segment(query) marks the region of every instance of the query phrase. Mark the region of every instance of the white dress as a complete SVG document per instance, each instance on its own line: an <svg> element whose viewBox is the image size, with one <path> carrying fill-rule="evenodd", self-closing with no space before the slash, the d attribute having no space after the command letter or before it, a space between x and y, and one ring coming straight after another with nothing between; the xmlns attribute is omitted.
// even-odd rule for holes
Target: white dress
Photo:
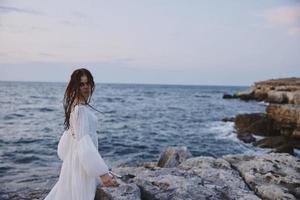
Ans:
<svg viewBox="0 0 300 200"><path fill-rule="evenodd" d="M70 116L70 128L64 132L60 139L57 150L59 158L63 161L59 178L57 182L46 197L45 200L94 200L97 185L102 183L99 177L100 176L108 173L108 168L98 151L98 137L96 132L97 118L92 112L88 106L84 105L76 105Z"/></svg>

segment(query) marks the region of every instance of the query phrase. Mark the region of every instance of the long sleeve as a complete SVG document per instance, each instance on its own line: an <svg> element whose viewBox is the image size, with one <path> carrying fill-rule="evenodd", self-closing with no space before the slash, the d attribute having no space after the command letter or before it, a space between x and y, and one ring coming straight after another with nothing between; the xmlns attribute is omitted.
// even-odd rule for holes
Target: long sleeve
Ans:
<svg viewBox="0 0 300 200"><path fill-rule="evenodd" d="M69 151L70 147L70 142L69 133L66 131L65 130L61 137L58 144L57 151L58 156L62 162Z"/></svg>
<svg viewBox="0 0 300 200"><path fill-rule="evenodd" d="M87 174L94 177L98 177L107 173L108 173L108 168L106 164L99 153L89 134L90 128L88 112L84 106L75 106L73 121L74 127L75 139L76 139L78 143L77 148L78 146L78 152L79 160L81 164L85 170Z"/></svg>

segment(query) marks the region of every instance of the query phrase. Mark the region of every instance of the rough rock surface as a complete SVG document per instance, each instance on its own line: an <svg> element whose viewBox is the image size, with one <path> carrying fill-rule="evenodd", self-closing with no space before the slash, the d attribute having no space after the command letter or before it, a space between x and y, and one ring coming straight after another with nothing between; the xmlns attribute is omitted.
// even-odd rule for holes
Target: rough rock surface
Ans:
<svg viewBox="0 0 300 200"><path fill-rule="evenodd" d="M236 155L232 155L224 156L223 158L228 161L231 165L239 171L245 181L254 192L259 196L264 199L300 199L300 160L297 158L284 153L271 153L267 154L263 154L255 156Z"/></svg>
<svg viewBox="0 0 300 200"><path fill-rule="evenodd" d="M125 183L121 181L117 181L121 184L117 187L113 187L115 188L109 187L98 187L96 193L95 200L136 200L141 199L141 195L140 190L136 184L132 183Z"/></svg>
<svg viewBox="0 0 300 200"><path fill-rule="evenodd" d="M294 133L295 130L295 132L300 129L300 105L293 105L289 104L285 105L274 104L270 104L266 109L268 119L271 119L273 122L273 129L279 131L281 135L293 136L297 137L298 135Z"/></svg>
<svg viewBox="0 0 300 200"><path fill-rule="evenodd" d="M114 172L122 175L122 179L118 179L120 186L115 188L104 188L98 187L96 199L107 200L139 199L152 200L177 200L186 199L190 200L213 199L250 199L300 199L300 159L285 153L266 153L256 155L227 155L220 158L205 157L203 156L189 158L176 167L168 168L163 168L152 165L152 168L140 166L138 167L118 167L113 169Z"/></svg>
<svg viewBox="0 0 300 200"><path fill-rule="evenodd" d="M274 148L274 152L284 152L293 154L295 148L300 148L300 134L299 115L300 111L295 109L291 110L295 106L275 105L271 104L270 108L267 108L267 114L263 113L241 114L237 115L235 119L235 127L237 131L237 137L241 140L247 143L254 143L254 145L264 148ZM260 140L256 141L252 134L266 137Z"/></svg>
<svg viewBox="0 0 300 200"><path fill-rule="evenodd" d="M104 187L98 186L96 193L95 200L196 200L209 199L213 200L226 199L246 200L269 199L300 199L300 159L285 153L265 153L254 155L228 155L218 158L204 156L192 157L183 161L176 167L158 167L156 162L147 162L126 166L124 165L113 168L112 171L122 176L116 180L121 184L117 187ZM12 195L8 199L14 200L21 199L41 199L44 192L36 190L31 192L24 196Z"/></svg>
<svg viewBox="0 0 300 200"><path fill-rule="evenodd" d="M188 199L192 200L205 199L254 199L260 199L247 186L239 175L239 173L231 168L229 163L223 159L216 159L209 157L194 157L196 158L191 158L182 163L176 168L162 168L158 167L151 169L140 167L125 167L112 169L113 171L121 175L129 175L133 178L131 178L121 184L124 187L129 187L125 184L136 184L140 190L141 196L135 195L139 193L132 189L126 194L118 188L111 188L105 191L101 188L97 189L102 191L102 199L119 199L123 199L129 196L139 199L145 199L149 200L156 199L165 200L169 199L176 200ZM130 191L134 191L133 195ZM123 197L119 195L123 193Z"/></svg>
<svg viewBox="0 0 300 200"><path fill-rule="evenodd" d="M235 117L235 127L237 130L238 134L241 133L245 132L250 133L254 133L257 135L264 136L275 135L279 135L279 132L275 133L272 129L273 125L273 121L269 119L267 115L264 113L251 113L249 114L240 114Z"/></svg>

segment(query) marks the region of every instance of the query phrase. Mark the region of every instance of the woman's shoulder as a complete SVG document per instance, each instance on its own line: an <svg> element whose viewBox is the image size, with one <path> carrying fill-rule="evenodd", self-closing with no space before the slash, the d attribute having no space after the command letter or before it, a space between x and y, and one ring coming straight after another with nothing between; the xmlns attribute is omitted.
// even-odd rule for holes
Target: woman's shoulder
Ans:
<svg viewBox="0 0 300 200"><path fill-rule="evenodd" d="M72 109L71 113L77 113L82 111L83 112L87 109L87 105L85 104L76 104L72 106Z"/></svg>

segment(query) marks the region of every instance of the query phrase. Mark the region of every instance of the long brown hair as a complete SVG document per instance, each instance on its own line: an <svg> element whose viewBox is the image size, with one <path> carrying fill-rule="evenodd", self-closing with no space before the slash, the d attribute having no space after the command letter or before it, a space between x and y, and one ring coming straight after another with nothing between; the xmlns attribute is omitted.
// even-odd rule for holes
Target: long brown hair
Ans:
<svg viewBox="0 0 300 200"><path fill-rule="evenodd" d="M86 76L91 87L90 95L89 99L85 100L85 104L88 104L95 88L93 77L89 70L88 70L84 68L79 68L81 69L76 69L72 74L64 94L63 107L64 105L65 119L64 124L65 130L69 129L70 125L70 116L75 99L80 97L81 96L80 91L80 87L81 77L85 75Z"/></svg>

